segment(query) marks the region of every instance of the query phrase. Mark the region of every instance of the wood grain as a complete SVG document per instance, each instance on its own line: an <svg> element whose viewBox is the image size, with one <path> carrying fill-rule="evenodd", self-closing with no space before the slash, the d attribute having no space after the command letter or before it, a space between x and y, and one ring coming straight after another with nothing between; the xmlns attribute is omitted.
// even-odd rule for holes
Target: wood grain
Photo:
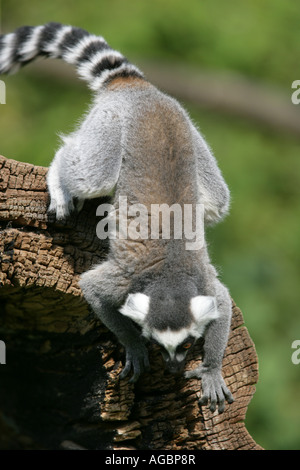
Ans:
<svg viewBox="0 0 300 470"><path fill-rule="evenodd" d="M108 245L96 237L96 208L101 200L87 201L82 211L63 222L58 222L47 214L49 199L45 179L48 169L0 157L0 338L5 342L7 350L7 364L0 367L0 449L63 449L68 448L105 449L260 449L244 427L245 415L258 379L258 364L255 349L244 323L241 311L233 302L233 315L231 332L223 363L223 375L236 400L221 416L197 405L202 383L194 379L175 378L165 372L159 352L154 345L150 349L151 371L145 375L134 386L126 380L119 381L119 376L124 358L124 352L110 332L95 318L82 297L78 284L80 274L106 258ZM193 368L201 359L201 343L188 358L187 368Z"/></svg>

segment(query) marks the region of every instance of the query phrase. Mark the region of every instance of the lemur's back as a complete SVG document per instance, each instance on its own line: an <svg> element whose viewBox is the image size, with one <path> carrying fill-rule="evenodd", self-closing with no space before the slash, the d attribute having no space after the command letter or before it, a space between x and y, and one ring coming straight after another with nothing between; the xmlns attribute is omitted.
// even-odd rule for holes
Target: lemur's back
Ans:
<svg viewBox="0 0 300 470"><path fill-rule="evenodd" d="M190 125L185 113L175 100L163 94L148 82L139 78L123 78L112 81L99 95L87 122L89 128L93 127L93 121L99 122L104 108L106 116L111 115L111 124L118 122L119 135L115 132L109 141L111 147L112 139L120 141L120 149L114 149L121 152L120 173L111 199L117 219L117 227L121 225L119 218L122 211L120 205L126 198L126 207L129 211L126 215L125 227L129 227L135 216L139 218L138 232L141 236L136 238L137 232L128 231L124 237L118 231L117 238L110 241L111 254L125 273L129 268L134 270L135 276L147 268L160 270L165 262L173 257L173 267L177 266L182 270L185 263L190 263L189 255L184 255L185 245L184 235L174 243L174 230L173 219L170 223L170 236L162 232L162 214L163 206L170 208L175 204L183 216L185 204L196 204L198 200L197 174L196 159ZM91 176L83 169L74 173L74 179L81 178L86 174L85 186L89 185ZM156 239L152 224L155 217L157 221L155 228L159 233L159 240ZM132 212L134 205L138 210L138 205L142 205L146 212ZM81 134L87 135L88 130L81 129ZM171 251L176 249L177 256ZM92 139L88 139L90 145ZM168 220L164 220L168 226Z"/></svg>
<svg viewBox="0 0 300 470"><path fill-rule="evenodd" d="M132 203L141 203L148 207L152 204L180 204L197 202L197 179L196 156L194 151L191 130L185 114L175 101L162 93L148 83L139 79L130 80L128 84L126 79L119 84L113 82L107 88L106 93L111 95L110 100L115 103L115 108L120 117L122 129L122 164L116 195L127 195Z"/></svg>

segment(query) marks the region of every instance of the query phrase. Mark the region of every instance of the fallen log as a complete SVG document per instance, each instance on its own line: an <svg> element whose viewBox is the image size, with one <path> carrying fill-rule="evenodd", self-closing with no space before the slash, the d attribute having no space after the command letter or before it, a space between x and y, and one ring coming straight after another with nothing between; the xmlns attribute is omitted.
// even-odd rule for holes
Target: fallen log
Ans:
<svg viewBox="0 0 300 470"><path fill-rule="evenodd" d="M113 336L95 317L82 297L78 282L80 274L105 259L109 245L96 237L96 208L101 200L86 201L83 211L61 223L46 213L49 200L45 178L48 169L0 157L0 339L6 346L6 363L0 365L0 449L158 449L162 450L227 449L260 449L244 426L245 415L258 379L258 364L255 349L244 323L241 311L233 302L233 315L230 336L223 363L223 375L236 400L220 415L197 403L201 390L200 381L193 379L175 378L165 372L159 352L154 345L150 349L151 372L143 375L135 385L118 378L124 359L124 352ZM194 368L201 358L201 343L188 356L187 368Z"/></svg>

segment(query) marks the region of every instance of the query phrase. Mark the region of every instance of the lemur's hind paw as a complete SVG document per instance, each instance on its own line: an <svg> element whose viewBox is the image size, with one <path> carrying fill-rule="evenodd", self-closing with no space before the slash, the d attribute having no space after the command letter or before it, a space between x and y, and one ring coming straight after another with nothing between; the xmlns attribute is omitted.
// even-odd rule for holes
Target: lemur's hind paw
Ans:
<svg viewBox="0 0 300 470"><path fill-rule="evenodd" d="M74 205L72 200L67 201L69 202L63 203L57 203L55 200L51 200L51 202L48 208L47 212L51 214L55 214L57 220L62 220L68 217L70 214L74 209Z"/></svg>
<svg viewBox="0 0 300 470"><path fill-rule="evenodd" d="M234 401L234 399L231 393L226 386L223 378L219 369L213 369L209 370L201 366L199 368L189 371L185 372L185 377L188 378L195 377L201 379L202 385L202 396L199 401L199 405L206 405L210 403L210 407L211 413L215 411L218 404L218 410L219 414L223 413L225 409L225 400L230 404Z"/></svg>
<svg viewBox="0 0 300 470"><path fill-rule="evenodd" d="M120 375L121 379L125 378L129 374L132 369L133 374L129 382L134 384L145 370L149 370L150 366L147 349L144 344L141 344L136 347L130 348L126 348L126 360L124 368Z"/></svg>

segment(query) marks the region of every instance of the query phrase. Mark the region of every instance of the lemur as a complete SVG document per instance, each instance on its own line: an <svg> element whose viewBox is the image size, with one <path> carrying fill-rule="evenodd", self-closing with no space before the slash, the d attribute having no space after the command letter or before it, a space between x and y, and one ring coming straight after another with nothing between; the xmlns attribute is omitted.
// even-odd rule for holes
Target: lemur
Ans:
<svg viewBox="0 0 300 470"><path fill-rule="evenodd" d="M49 211L56 214L58 220L71 215L75 205L78 210L82 208L84 200L109 195L117 215L120 196L126 197L130 204L142 204L148 208L153 204L203 204L205 224L212 224L222 220L229 210L230 194L214 156L201 134L179 103L152 85L138 68L130 63L122 54L112 49L102 37L93 35L80 28L52 22L41 26L22 26L12 33L0 36L0 74L11 73L39 56L59 58L75 66L80 77L87 81L94 94L93 105L77 130L65 137L50 166L47 176L47 183L50 195ZM186 354L200 337L205 337L201 366L185 373L185 377L201 379L202 387L201 405L209 405L211 411L224 412L226 399L231 404L233 398L221 375L222 361L229 334L231 318L231 301L228 290L219 280L217 272L210 261L205 241L200 249L192 251L186 249L184 239L141 239L111 238L109 253L105 261L81 275L80 284L84 297L94 312L124 347L126 352L125 365L120 376L122 380L132 371L131 382L135 382L149 366L147 339L160 345L167 369L173 373L182 373Z"/></svg>

